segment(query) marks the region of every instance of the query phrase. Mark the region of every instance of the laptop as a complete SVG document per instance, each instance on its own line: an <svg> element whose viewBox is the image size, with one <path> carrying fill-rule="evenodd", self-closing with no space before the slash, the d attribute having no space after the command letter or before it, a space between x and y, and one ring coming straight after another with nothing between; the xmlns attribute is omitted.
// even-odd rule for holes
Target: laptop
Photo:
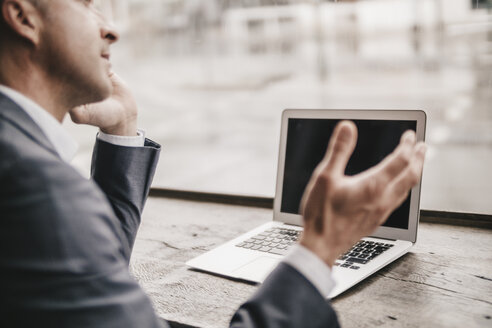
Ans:
<svg viewBox="0 0 492 328"><path fill-rule="evenodd" d="M273 220L187 262L189 267L227 277L261 283L282 259L296 241L302 231L302 218L299 212L300 203L305 188L315 168L324 156L332 133L339 120L352 120L358 128L358 141L353 154L348 163L345 174L354 175L377 164L396 148L404 131L414 130L419 141L424 140L426 124L426 112L415 110L285 110L282 115L281 130ZM332 268L332 272L336 285L326 298L333 298L408 252L416 241L418 225L421 183L419 182L411 191L403 204L390 215L386 222L371 235L359 241L347 252L338 258Z"/></svg>

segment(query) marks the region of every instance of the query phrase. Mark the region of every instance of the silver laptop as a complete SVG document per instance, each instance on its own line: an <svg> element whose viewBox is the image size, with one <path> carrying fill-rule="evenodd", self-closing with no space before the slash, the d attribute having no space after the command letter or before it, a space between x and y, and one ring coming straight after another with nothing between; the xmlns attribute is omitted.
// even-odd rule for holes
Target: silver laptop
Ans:
<svg viewBox="0 0 492 328"><path fill-rule="evenodd" d="M426 123L426 116L423 111L411 110L285 110L282 116L280 146L278 164L276 191L274 202L273 220L187 262L190 267L228 277L261 283L274 268L297 240L302 230L302 218L299 212L301 197L314 169L325 155L329 139L337 123L341 120L352 120L358 127L358 143L345 172L348 175L356 174L377 164L397 146L403 132L409 129L416 131L417 140L424 140ZM333 298L408 252L416 241L419 218L419 210L421 182L411 190L407 199L372 236L363 239L357 243L345 254L341 254L333 267L333 277L337 285L326 297Z"/></svg>

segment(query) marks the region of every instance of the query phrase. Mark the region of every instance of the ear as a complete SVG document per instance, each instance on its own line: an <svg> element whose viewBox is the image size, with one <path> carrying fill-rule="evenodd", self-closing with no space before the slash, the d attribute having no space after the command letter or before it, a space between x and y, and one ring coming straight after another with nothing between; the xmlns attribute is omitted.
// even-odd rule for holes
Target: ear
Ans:
<svg viewBox="0 0 492 328"><path fill-rule="evenodd" d="M1 4L1 14L6 25L19 37L35 45L37 45L39 41L39 35L41 19L39 10L32 4L28 1L24 0L4 0Z"/></svg>

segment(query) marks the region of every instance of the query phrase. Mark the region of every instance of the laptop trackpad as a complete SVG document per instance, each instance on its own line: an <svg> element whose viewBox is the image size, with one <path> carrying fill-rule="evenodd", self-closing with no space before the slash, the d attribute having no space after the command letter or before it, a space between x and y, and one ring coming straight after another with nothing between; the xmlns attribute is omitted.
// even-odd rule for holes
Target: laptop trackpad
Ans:
<svg viewBox="0 0 492 328"><path fill-rule="evenodd" d="M233 275L239 278L257 282L262 282L271 271L276 267L280 260L275 258L265 257L260 257L237 269L233 271Z"/></svg>

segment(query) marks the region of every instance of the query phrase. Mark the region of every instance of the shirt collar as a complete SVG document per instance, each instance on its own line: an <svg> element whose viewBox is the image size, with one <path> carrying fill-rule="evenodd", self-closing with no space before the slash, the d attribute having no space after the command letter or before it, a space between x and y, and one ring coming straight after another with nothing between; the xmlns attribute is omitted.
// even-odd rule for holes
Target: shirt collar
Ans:
<svg viewBox="0 0 492 328"><path fill-rule="evenodd" d="M78 146L76 142L53 116L33 101L22 94L10 88L0 84L0 91L10 98L22 108L41 129L53 146L61 158L67 163L71 161L77 152Z"/></svg>

